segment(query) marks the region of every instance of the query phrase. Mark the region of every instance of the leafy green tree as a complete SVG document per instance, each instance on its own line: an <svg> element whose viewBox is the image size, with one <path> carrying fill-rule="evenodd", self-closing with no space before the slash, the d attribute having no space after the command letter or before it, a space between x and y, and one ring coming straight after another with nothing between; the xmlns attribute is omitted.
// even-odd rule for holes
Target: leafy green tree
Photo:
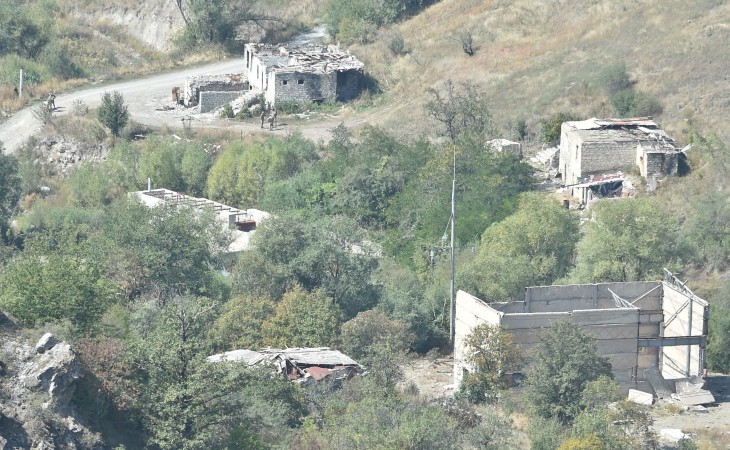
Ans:
<svg viewBox="0 0 730 450"><path fill-rule="evenodd" d="M414 350L424 353L434 347L445 345L448 337L443 325L443 299L427 295L425 283L421 281L414 271L391 260L383 260L375 275L378 283L382 285L382 289L378 307L390 318L408 323L415 336Z"/></svg>
<svg viewBox="0 0 730 450"><path fill-rule="evenodd" d="M406 176L392 167L388 158L384 158L379 166L374 168L363 166L354 167L346 172L338 181L332 204L335 211L346 214L355 219L363 226L383 227L385 219L385 211L388 205L388 201L391 197L402 189Z"/></svg>
<svg viewBox="0 0 730 450"><path fill-rule="evenodd" d="M230 144L212 166L208 178L208 194L211 198L233 206L246 207L257 207L268 184L286 179L299 173L318 158L313 144L297 133L285 139L272 138L265 143L248 145L237 142Z"/></svg>
<svg viewBox="0 0 730 450"><path fill-rule="evenodd" d="M117 137L120 135L120 132L128 122L129 116L128 107L124 103L123 95L116 90L111 93L105 92L102 97L102 102L97 112L98 119L104 126L108 127L113 135Z"/></svg>
<svg viewBox="0 0 730 450"><path fill-rule="evenodd" d="M681 227L681 238L686 247L691 250L691 260L696 266L700 266L710 270L723 270L728 264L728 254L730 254L730 207L727 196L715 190L710 190L689 203L689 216Z"/></svg>
<svg viewBox="0 0 730 450"><path fill-rule="evenodd" d="M29 58L35 58L50 39L53 19L53 8L47 8L43 3L51 2L38 2L38 5L10 0L0 0L0 56L13 53Z"/></svg>
<svg viewBox="0 0 730 450"><path fill-rule="evenodd" d="M616 63L610 64L601 69L598 75L598 79L601 86L609 96L619 92L632 88L634 83L631 81L625 62L620 62Z"/></svg>
<svg viewBox="0 0 730 450"><path fill-rule="evenodd" d="M343 314L337 305L321 291L316 291L309 293L299 288L295 289L285 294L277 306L275 315L265 321L262 328L265 342L270 346L282 348L291 347L310 347L333 346L337 343L340 327L343 321Z"/></svg>
<svg viewBox="0 0 730 450"><path fill-rule="evenodd" d="M501 327L487 323L476 326L465 339L464 344L467 354L466 361L474 370L465 377L460 390L471 402L478 403L495 400L498 392L509 387L507 382L506 375L517 371L521 368L523 361L520 348L513 343L511 334Z"/></svg>
<svg viewBox="0 0 730 450"><path fill-rule="evenodd" d="M280 299L283 293L297 285L310 292L319 289L342 309L348 319L355 316L359 312L370 308L376 304L378 292L370 277L378 265L365 238L351 220L341 217L313 217L300 213L271 217L261 225L253 239L253 248L244 254L232 271L234 292L265 296L274 299Z"/></svg>
<svg viewBox="0 0 730 450"><path fill-rule="evenodd" d="M251 372L243 365L221 363L212 365L204 359L213 351L206 333L217 314L217 303L204 297L183 296L175 298L160 307L152 303L143 304L135 314L135 328L131 339L130 356L138 371L135 377L139 394L136 406L149 437L148 445L164 449L229 448L231 438L239 443L244 435L258 442L272 426L283 431L287 425L296 425L295 417L301 414L301 405L296 388L284 380L272 379L270 375Z"/></svg>
<svg viewBox="0 0 730 450"><path fill-rule="evenodd" d="M370 310L361 312L354 318L344 323L341 330L342 350L354 358L366 357L376 347L386 347L390 353L403 354L408 352L415 336L410 332L408 324L399 320L392 319L386 316L378 307Z"/></svg>
<svg viewBox="0 0 730 450"><path fill-rule="evenodd" d="M241 295L232 298L224 305L222 314L217 318L212 330L212 334L216 344L216 348L224 351L238 349L250 349L255 350L266 346L262 331L263 323L274 315L276 311L276 304L270 300L263 298Z"/></svg>
<svg viewBox="0 0 730 450"><path fill-rule="evenodd" d="M493 133L492 115L489 109L489 103L484 94L476 85L467 82L457 86L451 80L447 80L440 89L429 88L427 92L431 98L426 104L425 108L428 116L434 119L442 125L443 129L440 133L450 139L453 144L468 136L473 138L482 143Z"/></svg>
<svg viewBox="0 0 730 450"><path fill-rule="evenodd" d="M177 293L191 293L217 297L220 293L213 262L227 247L230 238L223 231L212 211L201 213L193 209L164 205L152 209L132 201L122 200L109 209L102 226L101 231L109 243L108 248L100 250L106 259L109 272L122 287L127 299L132 299L152 289L164 297Z"/></svg>
<svg viewBox="0 0 730 450"><path fill-rule="evenodd" d="M561 136L561 127L563 122L581 120L579 117L569 113L561 112L554 114L541 122L541 131L542 141L545 143L555 143L559 141Z"/></svg>
<svg viewBox="0 0 730 450"><path fill-rule="evenodd" d="M256 0L174 0L181 14L186 26L180 43L185 47L203 44L221 44L232 50L241 44L238 38L238 29L241 25L248 24L266 32L282 20L276 16L263 13L258 6L260 2Z"/></svg>
<svg viewBox="0 0 730 450"><path fill-rule="evenodd" d="M5 266L0 277L0 306L9 312L26 326L32 327L47 322L68 319L78 331L88 332L93 330L103 313L115 300L115 285L105 276L99 261L89 257L86 239L78 229L69 228L56 232L43 232L29 237L26 241L26 249Z"/></svg>
<svg viewBox="0 0 730 450"><path fill-rule="evenodd" d="M368 1L346 0L329 0L326 4L324 14L329 33L344 43L366 43L373 39L377 28L395 21L409 14L413 13L432 1L424 0L388 0Z"/></svg>
<svg viewBox="0 0 730 450"><path fill-rule="evenodd" d="M535 193L527 193L520 197L519 205L515 213L501 221L490 226L483 234L479 251L469 270L476 281L476 294L490 301L505 301L516 300L523 296L525 286L548 285L566 274L572 266L576 242L579 234L577 217L571 212L560 206L558 202Z"/></svg>
<svg viewBox="0 0 730 450"><path fill-rule="evenodd" d="M677 223L654 199L628 199L620 202L600 202L593 207L594 219L585 225L584 234L577 247L577 265L570 275L571 281L583 283L633 281L660 278L664 267L672 267L676 262Z"/></svg>
<svg viewBox="0 0 730 450"><path fill-rule="evenodd" d="M595 347L595 338L586 332L580 325L567 320L555 322L542 333L541 340L535 349L533 363L527 374L527 383L526 396L534 415L546 418L554 417L565 424L569 423L582 411L581 396L587 384L603 375L611 377L611 365L607 358L600 355Z"/></svg>
<svg viewBox="0 0 730 450"><path fill-rule="evenodd" d="M730 338L730 301L728 301L730 290L730 284L726 283L711 297L711 309L707 349L707 362L710 370L726 373L730 373Z"/></svg>
<svg viewBox="0 0 730 450"><path fill-rule="evenodd" d="M100 164L83 164L72 173L68 180L68 186L70 190L69 201L72 205L82 207L100 207L109 205L115 200L123 198L131 191L138 190L140 185L137 180L137 172L139 168L140 151L136 144L124 141L117 141L109 153L106 160Z"/></svg>
<svg viewBox="0 0 730 450"><path fill-rule="evenodd" d="M14 209L20 197L21 189L21 180L18 174L19 168L18 160L13 155L5 155L2 143L0 141L0 243L4 242L6 237L7 224L7 220Z"/></svg>

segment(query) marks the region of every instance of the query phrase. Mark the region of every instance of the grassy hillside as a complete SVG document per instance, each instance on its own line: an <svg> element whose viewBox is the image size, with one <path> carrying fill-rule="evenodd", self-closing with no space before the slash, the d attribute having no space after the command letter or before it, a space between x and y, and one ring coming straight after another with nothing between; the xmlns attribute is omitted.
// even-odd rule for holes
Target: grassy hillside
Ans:
<svg viewBox="0 0 730 450"><path fill-rule="evenodd" d="M690 123L706 132L717 132L726 140L730 140L730 126L724 116L730 106L730 4L721 0L679 1L605 1L553 0L538 2L527 0L504 1L492 0L444 0L397 26L410 53L395 57L387 48L395 30L383 30L375 43L355 47L353 51L362 57L387 94L386 99L391 107L378 115L378 121L417 136L430 128L422 113L425 89L438 86L446 79L470 81L484 86L493 100L493 111L498 122L503 125L522 116L527 119L530 131L539 133L539 120L559 110L585 116L609 116L614 114L598 78L601 68L624 61L636 88L656 96L664 106L664 113L657 117L658 121L680 140L686 138ZM471 58L462 51L458 36L464 30L472 34L476 51Z"/></svg>

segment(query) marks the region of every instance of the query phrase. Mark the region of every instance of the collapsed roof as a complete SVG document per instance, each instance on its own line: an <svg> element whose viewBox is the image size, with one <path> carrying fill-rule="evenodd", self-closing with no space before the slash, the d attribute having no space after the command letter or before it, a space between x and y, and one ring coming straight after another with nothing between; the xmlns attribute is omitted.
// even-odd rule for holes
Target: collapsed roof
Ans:
<svg viewBox="0 0 730 450"><path fill-rule="evenodd" d="M573 121L565 123L568 128L581 138L582 142L599 142L603 141L624 142L637 142L646 147L650 146L652 152L674 152L678 151L676 142L649 117L641 117L639 118L615 119L601 119L593 118L582 121Z"/></svg>
<svg viewBox="0 0 730 450"><path fill-rule="evenodd" d="M327 347L316 348L265 349L257 351L242 349L209 356L207 360L214 363L223 362L233 362L245 364L249 367L274 367L278 374L285 374L289 380L300 382L306 382L312 379L317 381L332 375L335 379L350 378L362 370L361 366L348 356L336 350L332 350Z"/></svg>
<svg viewBox="0 0 730 450"><path fill-rule="evenodd" d="M364 64L348 52L340 50L339 46L333 45L316 45L294 46L275 45L258 43L250 43L245 45L250 49L254 56L258 58L268 67L277 72L299 72L320 73L320 74L352 70L360 71L364 70Z"/></svg>

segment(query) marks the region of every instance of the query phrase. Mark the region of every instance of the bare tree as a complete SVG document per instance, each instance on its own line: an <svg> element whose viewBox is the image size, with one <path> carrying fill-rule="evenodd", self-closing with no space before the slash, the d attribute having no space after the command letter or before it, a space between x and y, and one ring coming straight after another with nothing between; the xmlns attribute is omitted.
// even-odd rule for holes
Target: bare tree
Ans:
<svg viewBox="0 0 730 450"><path fill-rule="evenodd" d="M455 142L465 135L472 135L480 138L488 136L492 131L492 118L489 108L489 103L484 93L475 85L469 82L463 82L456 86L450 78L438 89L431 88L426 91L432 98L425 105L427 114L442 124L444 128L440 134L449 137L451 141Z"/></svg>

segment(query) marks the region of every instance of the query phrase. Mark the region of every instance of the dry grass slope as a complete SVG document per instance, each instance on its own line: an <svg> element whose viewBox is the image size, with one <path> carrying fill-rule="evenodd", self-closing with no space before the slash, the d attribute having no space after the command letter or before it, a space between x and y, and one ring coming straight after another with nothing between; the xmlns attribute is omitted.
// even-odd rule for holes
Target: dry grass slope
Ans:
<svg viewBox="0 0 730 450"><path fill-rule="evenodd" d="M411 53L395 58L387 49L389 34L386 29L375 43L354 48L387 92L389 107L386 112L377 112L377 121L410 135L426 133L431 125L425 120L422 110L425 89L438 85L446 79L469 81L485 86L493 100L495 116L502 125L521 116L527 117L532 132L539 132L538 121L554 112L563 111L589 116L604 116L612 114L607 98L596 81L602 66L624 61L638 89L656 95L664 105L664 112L658 119L669 131L681 139L686 136L690 123L705 132L716 132L730 142L730 124L725 118L730 105L730 3L719 0L678 1L674 0L591 0L502 1L496 0L444 0L398 26ZM476 53L472 58L463 53L456 36L462 30L469 30L474 38Z"/></svg>

